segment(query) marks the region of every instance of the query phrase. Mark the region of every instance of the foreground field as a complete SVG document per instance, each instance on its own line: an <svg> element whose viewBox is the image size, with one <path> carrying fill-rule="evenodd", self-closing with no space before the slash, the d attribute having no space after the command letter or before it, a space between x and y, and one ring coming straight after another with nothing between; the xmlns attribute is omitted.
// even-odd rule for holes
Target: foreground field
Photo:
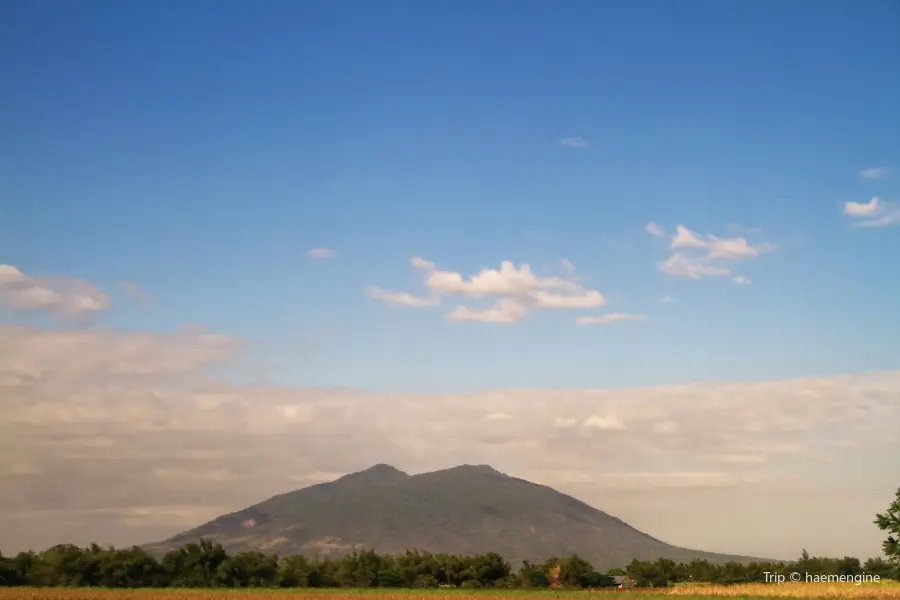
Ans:
<svg viewBox="0 0 900 600"><path fill-rule="evenodd" d="M170 589L138 590L0 588L0 600L261 600L261 596L266 600L358 600L361 595L368 600L438 600L449 597L455 600L510 600L534 598L555 598L579 600L599 596L618 597L624 600L638 600L655 596L679 596L679 600L702 599L711 596L727 596L745 598L831 598L900 600L900 583L828 584L786 583L781 585L760 583L729 586L689 586L670 588L665 590L563 591L546 590L536 591L505 591L487 590L474 592L466 590L390 591L379 589L353 590L318 590L300 589L278 590L263 589L253 590L174 590Z"/></svg>

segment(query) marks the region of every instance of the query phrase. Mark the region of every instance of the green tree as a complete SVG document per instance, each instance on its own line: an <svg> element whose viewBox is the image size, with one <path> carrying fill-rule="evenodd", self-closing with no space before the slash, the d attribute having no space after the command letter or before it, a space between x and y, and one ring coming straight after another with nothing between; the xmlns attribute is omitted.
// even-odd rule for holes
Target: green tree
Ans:
<svg viewBox="0 0 900 600"><path fill-rule="evenodd" d="M550 585L550 581L544 569L541 565L536 565L526 560L523 563L518 572L518 576L522 586L532 588L548 588Z"/></svg>
<svg viewBox="0 0 900 600"><path fill-rule="evenodd" d="M278 584L282 587L313 587L310 583L310 575L312 568L308 560L303 555L294 555L284 558L279 566Z"/></svg>
<svg viewBox="0 0 900 600"><path fill-rule="evenodd" d="M626 572L629 578L632 579L637 587L667 587L671 581L667 572L671 568L670 561L661 560L654 563L634 559L626 568Z"/></svg>
<svg viewBox="0 0 900 600"><path fill-rule="evenodd" d="M591 564L576 554L556 561L560 567L559 582L567 587L586 587L586 581L589 576L594 570Z"/></svg>
<svg viewBox="0 0 900 600"><path fill-rule="evenodd" d="M863 572L867 575L878 575L880 578L885 579L893 577L896 573L896 567L883 558L879 557L877 558L871 558L866 561L863 566Z"/></svg>
<svg viewBox="0 0 900 600"><path fill-rule="evenodd" d="M899 487L892 503L884 513L876 515L875 523L881 530L886 532L889 535L883 544L883 552L888 559L897 566L900 567L900 489Z"/></svg>
<svg viewBox="0 0 900 600"><path fill-rule="evenodd" d="M228 558L217 567L213 581L214 585L228 587L269 587L277 583L278 567L278 558L256 551L251 551L237 554Z"/></svg>
<svg viewBox="0 0 900 600"><path fill-rule="evenodd" d="M222 545L202 538L198 543L189 543L179 549L170 551L164 556L161 564L169 579L169 585L173 587L194 587L209 588L214 587L218 584L217 571L220 565L228 560L228 556Z"/></svg>

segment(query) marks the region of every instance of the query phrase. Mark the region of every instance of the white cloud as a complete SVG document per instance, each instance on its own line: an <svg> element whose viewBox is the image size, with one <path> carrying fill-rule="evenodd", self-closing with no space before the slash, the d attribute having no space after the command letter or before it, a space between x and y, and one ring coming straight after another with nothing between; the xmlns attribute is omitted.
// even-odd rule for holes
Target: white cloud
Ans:
<svg viewBox="0 0 900 600"><path fill-rule="evenodd" d="M0 301L7 305L11 310L24 312L45 311L64 318L79 318L102 312L110 307L109 297L98 287L87 281L62 276L36 277L27 275L14 266L0 264Z"/></svg>
<svg viewBox="0 0 900 600"><path fill-rule="evenodd" d="M854 227L871 228L882 227L896 224L900 224L900 203L889 203L877 197L873 197L868 203L848 202L844 202L844 214L853 218L861 219L854 224Z"/></svg>
<svg viewBox="0 0 900 600"><path fill-rule="evenodd" d="M560 264L563 268L568 274L574 274L576 271L574 264L569 260L564 258L560 260Z"/></svg>
<svg viewBox="0 0 900 600"><path fill-rule="evenodd" d="M475 309L465 306L458 306L447 314L447 319L456 322L476 322L506 324L518 323L528 312L527 308L511 299L500 299L493 306L483 309Z"/></svg>
<svg viewBox="0 0 900 600"><path fill-rule="evenodd" d="M708 244L709 251L708 258L711 260L719 259L740 260L755 258L764 253L770 252L775 249L774 245L765 243L754 246L749 244L745 238L739 238L721 239L713 236L709 236L710 240Z"/></svg>
<svg viewBox="0 0 900 600"><path fill-rule="evenodd" d="M434 270L436 267L435 263L426 260L420 257L413 257L410 259L410 263L413 267L426 270Z"/></svg>
<svg viewBox="0 0 900 600"><path fill-rule="evenodd" d="M844 202L844 213L849 216L858 217L871 217L880 213L885 209L882 200L877 197L872 197L870 201L866 203L850 202Z"/></svg>
<svg viewBox="0 0 900 600"><path fill-rule="evenodd" d="M600 316L584 316L577 319L576 322L579 325L586 325L609 324L620 321L645 321L645 315L635 314L626 314L615 312Z"/></svg>
<svg viewBox="0 0 900 600"><path fill-rule="evenodd" d="M587 428L596 429L606 431L616 431L623 430L626 428L624 423L614 416L601 417L593 415L586 419L583 425Z"/></svg>
<svg viewBox="0 0 900 600"><path fill-rule="evenodd" d="M369 295L396 304L411 306L437 305L439 296L456 296L475 300L492 297L496 298L492 306L485 308L477 308L461 305L446 314L448 320L458 322L477 322L511 324L518 323L531 311L546 309L581 309L601 307L607 302L599 291L583 287L571 262L563 258L561 264L567 272L565 277L535 275L528 263L517 267L512 261L502 261L499 269L485 268L468 278L459 272L437 269L436 264L416 256L410 261L413 266L426 270L424 284L432 292L434 300L427 300L400 292L390 292L376 288L370 288Z"/></svg>
<svg viewBox="0 0 900 600"><path fill-rule="evenodd" d="M413 308L420 308L437 306L440 302L440 298L436 296L427 298L419 297L403 292L396 292L384 289L374 286L370 286L366 291L369 296L374 298L396 306L403 306Z"/></svg>
<svg viewBox="0 0 900 600"><path fill-rule="evenodd" d="M859 172L859 176L864 179L881 179L885 178L889 175L891 170L886 167L873 167L869 168L863 169Z"/></svg>
<svg viewBox="0 0 900 600"><path fill-rule="evenodd" d="M438 270L431 272L426 280L427 286L442 294L457 294L477 298L494 295L524 295L542 288L571 291L580 291L580 287L576 282L556 277L536 277L527 263L518 268L511 261L502 261L499 269L486 268L468 279L456 272Z"/></svg>
<svg viewBox="0 0 900 600"><path fill-rule="evenodd" d="M711 234L700 235L679 223L668 247L673 251L667 259L658 263L660 271L671 276L688 278L698 280L708 276L728 276L733 273L726 263L753 259L777 249L775 245L767 242L753 244L743 237L721 238ZM758 233L758 230L740 227L732 224L728 227L732 231L740 230L749 233Z"/></svg>
<svg viewBox="0 0 900 600"><path fill-rule="evenodd" d="M237 384L216 380L209 368L234 371L239 341L193 328L162 334L94 330L71 331L0 325L0 526L4 553L63 542L132 544L153 541L296 487L384 462L414 473L463 464L489 464L511 475L557 487L672 543L744 552L746 540L759 532L792 527L791 545L808 535L819 548L877 553L880 541L869 510L853 510L835 486L849 487L878 511L896 488L900 462L896 432L900 417L900 372L743 383L704 383L624 389L506 390L460 394L375 394L344 390ZM845 520L819 538L820 522L802 519L810 509L809 496ZM701 513L729 526L697 529L691 525ZM748 507L748 520L733 521L735 502ZM780 533L766 537L768 551L780 547ZM653 487L652 503L637 492ZM485 419L485 415L515 415L515 419ZM691 489L704 489L704 497L689 495ZM667 518L654 520L664 505Z"/></svg>
<svg viewBox="0 0 900 600"><path fill-rule="evenodd" d="M589 146L589 142L580 136L565 138L560 139L560 145L564 147L573 148L585 148Z"/></svg>
<svg viewBox="0 0 900 600"><path fill-rule="evenodd" d="M676 227L676 234L672 239L670 246L671 249L684 247L695 248L704 248L708 247L708 243L702 240L693 232L682 225L678 224Z"/></svg>
<svg viewBox="0 0 900 600"><path fill-rule="evenodd" d="M511 420L512 418L511 416L505 413L501 412L493 412L485 416L485 421L498 421Z"/></svg>
<svg viewBox="0 0 900 600"><path fill-rule="evenodd" d="M53 383L75 382L80 379L98 376L129 378L151 376L158 378L165 376L178 376L234 357L238 349L238 342L231 337L206 332L200 328L187 327L167 334L139 333L128 333L112 330L39 330L27 327L3 325L0 330L0 374L6 374L6 384L13 387L48 378Z"/></svg>
<svg viewBox="0 0 900 600"><path fill-rule="evenodd" d="M647 223L645 227L645 231L651 235L657 237L662 237L665 235L664 231L654 222L652 221Z"/></svg>
<svg viewBox="0 0 900 600"><path fill-rule="evenodd" d="M660 298L659 299L659 303L662 304L667 304L675 302L675 298L672 296L667 295Z"/></svg>
<svg viewBox="0 0 900 600"><path fill-rule="evenodd" d="M662 272L672 276L689 278L694 279L700 279L705 276L728 276L731 272L729 268L711 265L709 260L703 257L692 257L679 253L673 253L667 260L660 263L659 266Z"/></svg>
<svg viewBox="0 0 900 600"><path fill-rule="evenodd" d="M534 301L534 305L539 308L550 308L571 309L590 308L599 307L605 305L605 299L597 290L587 290L575 295L562 295L541 291L534 291L528 295Z"/></svg>
<svg viewBox="0 0 900 600"><path fill-rule="evenodd" d="M750 279L744 276L737 276L732 279L732 280L735 284L742 285L749 285L753 282Z"/></svg>
<svg viewBox="0 0 900 600"><path fill-rule="evenodd" d="M329 259L337 257L338 253L336 250L327 248L313 248L308 253L308 257L315 259Z"/></svg>

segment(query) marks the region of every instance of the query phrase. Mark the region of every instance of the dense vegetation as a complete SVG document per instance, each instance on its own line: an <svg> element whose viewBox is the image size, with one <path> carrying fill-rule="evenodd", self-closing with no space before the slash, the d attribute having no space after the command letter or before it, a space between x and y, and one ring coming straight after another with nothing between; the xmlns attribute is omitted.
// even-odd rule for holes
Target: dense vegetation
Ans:
<svg viewBox="0 0 900 600"><path fill-rule="evenodd" d="M39 553L23 552L13 557L0 557L0 584L8 586L96 586L122 588L153 587L205 588L218 587L345 587L422 588L448 586L467 588L545 588L549 587L594 588L616 585L613 576L625 574L639 586L658 587L684 581L730 584L763 581L765 571L789 574L794 571L825 575L878 575L883 578L899 577L897 566L882 559L870 559L863 563L854 558L833 559L809 557L805 551L799 560L785 563L715 564L700 559L686 564L665 559L649 562L635 560L623 568L601 573L580 557L551 558L540 564L525 563L515 571L500 555L493 553L471 556L409 552L399 555L385 555L370 551L357 552L335 560L312 560L298 555L281 558L257 552L246 552L229 555L221 545L202 540L168 552L159 560L140 548L123 549L59 545Z"/></svg>

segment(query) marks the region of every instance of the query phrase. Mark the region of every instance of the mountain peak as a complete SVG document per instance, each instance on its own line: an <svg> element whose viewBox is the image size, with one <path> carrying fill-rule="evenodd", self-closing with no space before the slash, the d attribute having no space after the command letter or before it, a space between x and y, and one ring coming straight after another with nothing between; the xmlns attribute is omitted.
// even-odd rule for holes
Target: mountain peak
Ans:
<svg viewBox="0 0 900 600"><path fill-rule="evenodd" d="M379 484L388 483L409 478L408 474L390 465L383 463L378 463L364 470L348 474L338 479L335 483L340 482L349 482L369 484Z"/></svg>
<svg viewBox="0 0 900 600"><path fill-rule="evenodd" d="M445 470L451 472L478 474L499 475L504 476L506 475L486 464L473 465L469 464L463 464Z"/></svg>
<svg viewBox="0 0 900 600"><path fill-rule="evenodd" d="M356 474L366 473L388 475L400 475L407 476L406 473L392 466L385 463L378 463Z"/></svg>

